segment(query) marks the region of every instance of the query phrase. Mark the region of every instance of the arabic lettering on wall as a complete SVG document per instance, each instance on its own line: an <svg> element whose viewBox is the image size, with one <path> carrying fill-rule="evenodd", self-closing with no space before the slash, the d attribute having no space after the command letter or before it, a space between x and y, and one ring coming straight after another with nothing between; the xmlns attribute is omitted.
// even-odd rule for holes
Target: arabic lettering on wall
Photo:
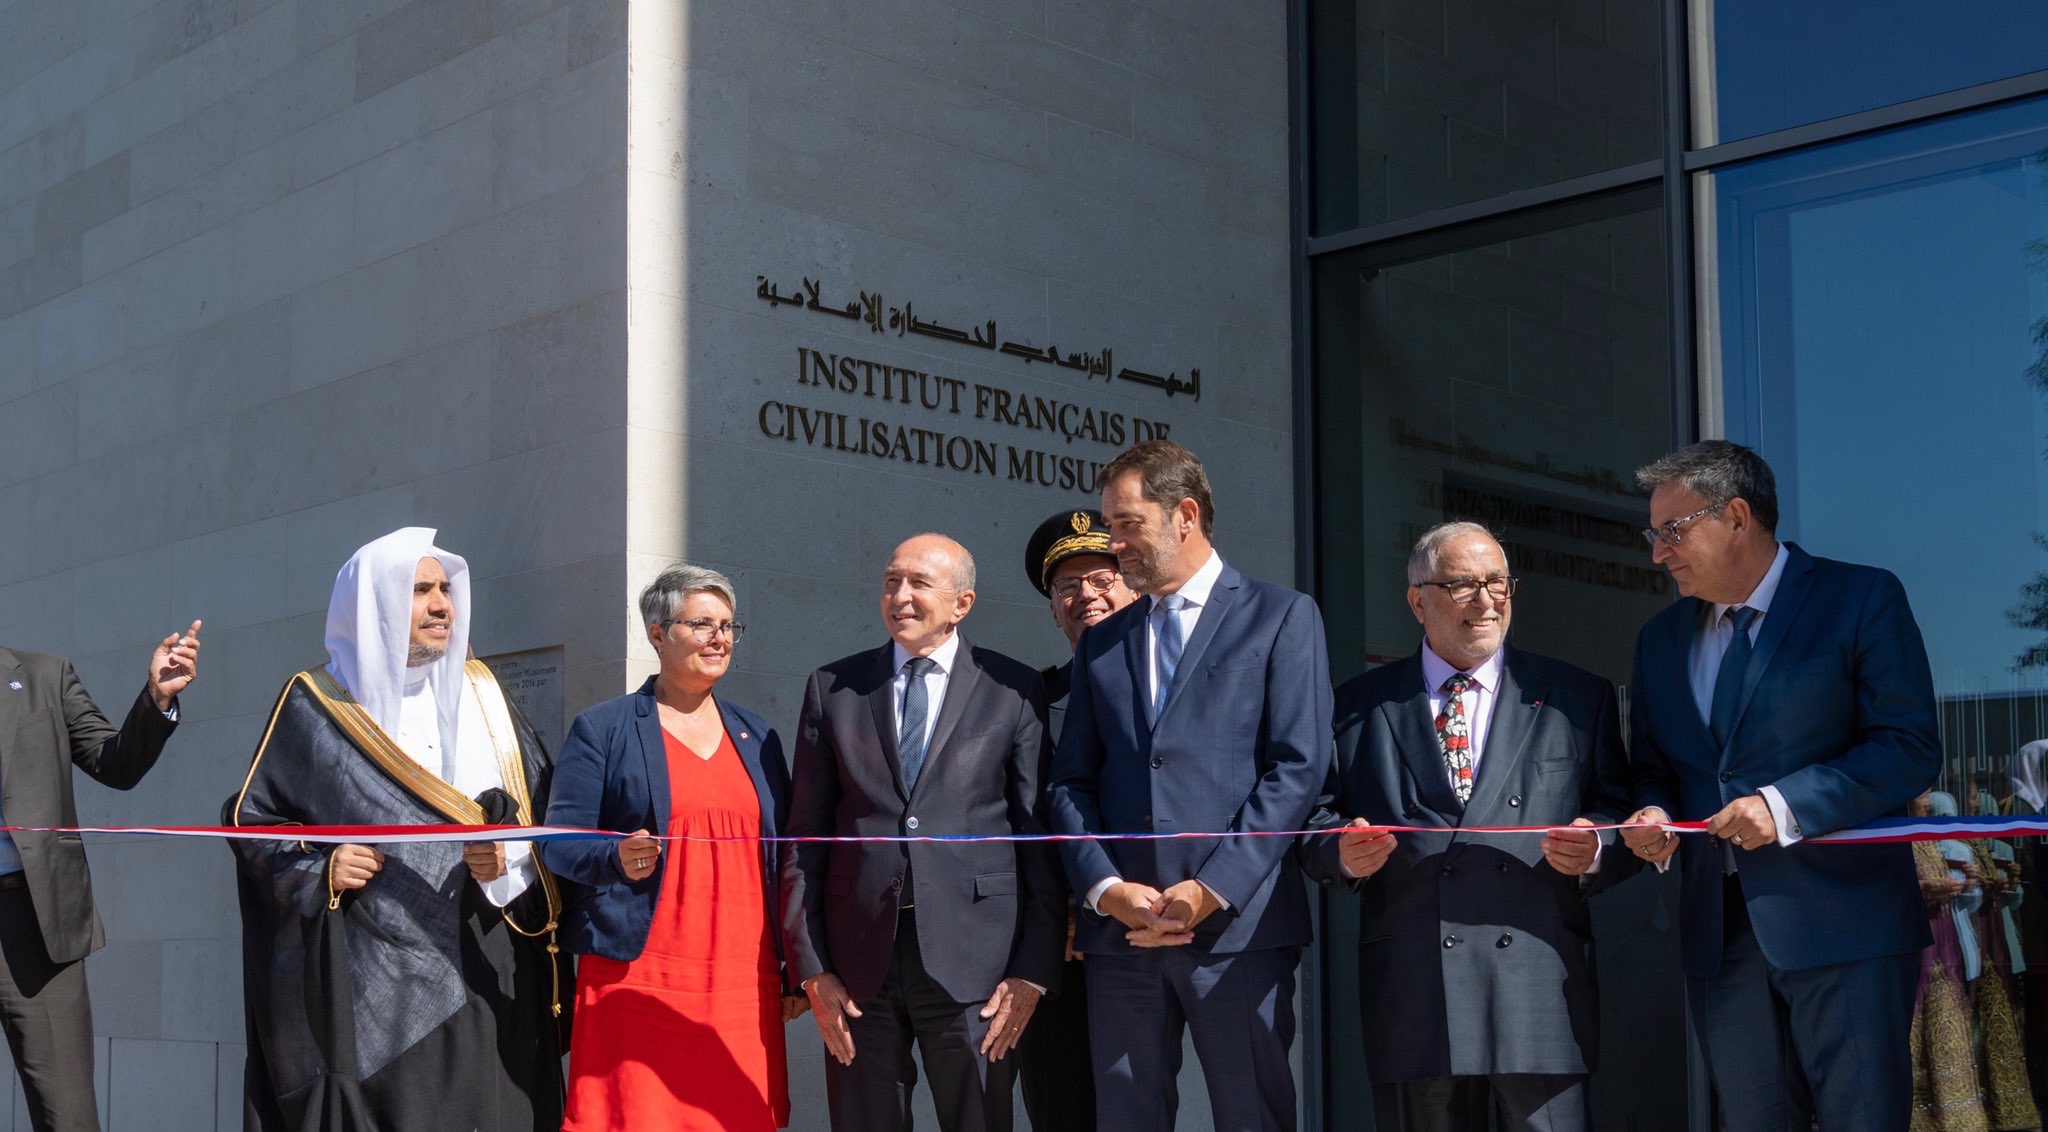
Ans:
<svg viewBox="0 0 2048 1132"><path fill-rule="evenodd" d="M758 275L755 295L773 307L785 305L866 324L872 333L884 334L893 330L898 337L914 334L996 352L1023 360L1026 364L1043 362L1082 373L1088 379L1114 380L1158 388L1170 398L1181 394L1199 402L1203 388L1200 368L1190 368L1185 379L1175 370L1164 376L1114 365L1112 350L1106 346L1095 352L1062 352L1054 345L1039 347L999 337L996 320L992 318L963 330L919 317L911 300L896 306L886 304L880 292L857 291L857 298L842 305L821 301L821 283L806 276L786 295L764 275Z"/></svg>

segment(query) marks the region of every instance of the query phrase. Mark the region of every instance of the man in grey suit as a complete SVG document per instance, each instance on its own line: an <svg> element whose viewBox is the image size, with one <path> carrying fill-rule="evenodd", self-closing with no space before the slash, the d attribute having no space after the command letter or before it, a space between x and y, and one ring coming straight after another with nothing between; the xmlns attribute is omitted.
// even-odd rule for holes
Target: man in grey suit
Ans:
<svg viewBox="0 0 2048 1132"><path fill-rule="evenodd" d="M831 1127L837 1132L891 1132L910 1129L914 1042L925 1067L940 1124L947 1132L1008 1132L1012 1125L1013 1049L1044 990L1059 978L1065 898L1053 853L1040 844L993 841L799 843L783 858L784 936L790 975L808 994L829 1056L825 1065ZM975 563L962 545L941 535L925 533L899 545L884 572L880 609L891 641L817 669L808 683L794 748L791 799L782 833L792 837L968 837L1042 833L1045 696L1036 670L1000 654L967 644L956 628L974 605Z"/></svg>
<svg viewBox="0 0 2048 1132"><path fill-rule="evenodd" d="M0 835L0 1027L6 1034L33 1127L39 1131L96 1132L99 1126L93 1082L91 1022L83 959L104 944L104 932L94 909L84 846L77 834L22 832ZM167 635L152 652L146 684L117 730L94 704L68 660L52 655L0 648L0 777L6 789L0 825L61 828L79 825L68 766L75 765L107 786L131 789L153 767L178 719L177 696L195 679L200 622L194 621L184 633Z"/></svg>
<svg viewBox="0 0 2048 1132"><path fill-rule="evenodd" d="M1628 807L1615 689L1608 681L1562 662L1505 647L1516 586L1499 543L1479 524L1453 521L1425 531L1409 558L1407 599L1426 636L1416 654L1351 679L1336 692L1336 771L1313 825L1347 830L1305 838L1303 867L1316 881L1360 894L1359 978L1368 1070L1374 1080L1380 1127L1426 1132L1466 1127L1471 1113L1483 1120L1489 1088L1503 1129L1525 1132L1582 1132L1587 1126L1586 1078L1595 1063L1598 1013L1586 892L1632 871L1627 852L1603 856L1603 837L1567 827L1615 823ZM1462 828L1555 824L1547 835L1482 835ZM1396 836L1383 825L1442 829Z"/></svg>

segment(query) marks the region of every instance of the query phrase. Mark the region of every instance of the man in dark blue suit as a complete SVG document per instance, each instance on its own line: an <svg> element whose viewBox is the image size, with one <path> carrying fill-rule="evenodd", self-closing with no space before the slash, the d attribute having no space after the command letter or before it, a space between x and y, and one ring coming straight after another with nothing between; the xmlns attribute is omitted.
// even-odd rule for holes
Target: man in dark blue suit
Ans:
<svg viewBox="0 0 2048 1132"><path fill-rule="evenodd" d="M1652 619L1638 635L1630 717L1637 811L1623 837L1637 854L1662 867L1677 850L1683 870L1682 952L1692 1026L1704 1050L1724 1125L1733 1132L1809 1128L1881 1132L1908 1128L1911 1082L1908 1036L1919 950L1931 942L1907 845L1803 845L1816 836L1896 813L1933 781L1940 763L1935 704L1926 652L1899 580L1888 571L1814 557L1775 536L1778 508L1773 474L1757 454L1726 441L1707 441L1678 451L1638 471L1638 481L1652 491L1647 539L1685 598ZM1656 825L1671 819L1707 821L1709 836L1677 838Z"/></svg>
<svg viewBox="0 0 2048 1132"><path fill-rule="evenodd" d="M1052 824L1062 834L1263 833L1303 829L1330 766L1332 703L1322 622L1313 600L1292 590L1246 577L1225 564L1212 548L1213 508L1207 477L1194 456L1170 441L1150 441L1123 452L1102 473L1104 511L1124 582L1150 599L1134 603L1082 633L1075 656L1069 704L1051 782ZM1230 836L1165 840L1079 840L1063 846L1067 871L1084 910L1073 946L1085 955L1099 1129L1171 1129L1183 1035L1191 1031L1218 1129L1292 1130L1297 1119L1288 1053L1294 1036L1294 971L1311 929L1304 888L1285 836Z"/></svg>

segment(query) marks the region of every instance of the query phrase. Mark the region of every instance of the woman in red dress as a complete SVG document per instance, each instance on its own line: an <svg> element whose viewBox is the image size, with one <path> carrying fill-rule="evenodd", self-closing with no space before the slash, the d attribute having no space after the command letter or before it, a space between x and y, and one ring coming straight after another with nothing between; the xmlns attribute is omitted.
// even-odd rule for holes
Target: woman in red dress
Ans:
<svg viewBox="0 0 2048 1132"><path fill-rule="evenodd" d="M565 914L565 939L579 961L565 1129L764 1132L786 1125L790 1114L782 1025L802 1011L805 1000L784 985L777 920L778 845L759 838L776 833L789 788L779 737L757 715L712 696L744 628L733 619L736 602L732 584L716 571L679 565L666 571L642 592L639 607L661 667L637 692L594 707L577 718L557 760L548 824L631 832L623 839L544 842L541 857L554 872L590 888Z"/></svg>

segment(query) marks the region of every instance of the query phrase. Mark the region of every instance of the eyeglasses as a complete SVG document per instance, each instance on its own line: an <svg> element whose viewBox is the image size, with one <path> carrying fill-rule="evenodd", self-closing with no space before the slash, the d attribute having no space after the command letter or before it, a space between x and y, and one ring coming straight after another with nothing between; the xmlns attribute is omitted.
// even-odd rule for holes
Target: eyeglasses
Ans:
<svg viewBox="0 0 2048 1132"><path fill-rule="evenodd" d="M1684 517L1675 519L1658 526L1642 529L1641 533L1647 542L1653 549L1661 543L1667 546L1675 547L1683 542L1684 536L1680 529L1700 518L1720 510L1726 503L1714 503Z"/></svg>
<svg viewBox="0 0 2048 1132"><path fill-rule="evenodd" d="M1442 588L1453 602L1463 604L1475 601L1482 588L1496 600L1505 600L1512 597L1517 587L1518 579L1510 575L1482 580L1465 578L1444 582L1427 581L1417 585Z"/></svg>
<svg viewBox="0 0 2048 1132"><path fill-rule="evenodd" d="M1082 593L1084 587L1098 594L1107 593L1120 581L1120 572L1105 569L1087 574L1058 580L1051 586L1055 595L1065 600L1070 600Z"/></svg>
<svg viewBox="0 0 2048 1132"><path fill-rule="evenodd" d="M743 623L732 621L721 621L715 622L708 619L672 619L659 622L664 631L670 626L679 624L687 627L699 643L708 644L720 633L724 633L733 644L737 644L744 634L746 627Z"/></svg>

